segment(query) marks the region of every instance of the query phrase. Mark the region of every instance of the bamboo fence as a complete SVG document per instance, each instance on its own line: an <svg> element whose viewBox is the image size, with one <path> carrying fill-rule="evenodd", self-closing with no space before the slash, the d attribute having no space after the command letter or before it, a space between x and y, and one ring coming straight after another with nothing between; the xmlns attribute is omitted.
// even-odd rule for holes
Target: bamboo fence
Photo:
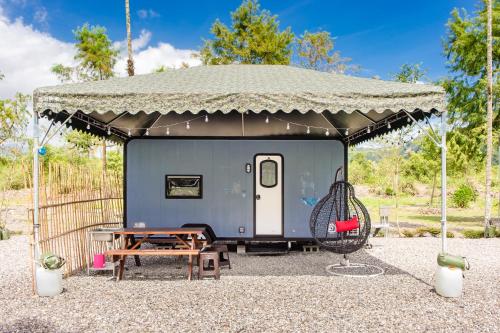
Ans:
<svg viewBox="0 0 500 333"><path fill-rule="evenodd" d="M105 250L102 242L92 242L90 250L87 241L88 231L103 227L121 227L123 219L123 200L122 177L120 173L108 172L104 175L101 169L93 167L52 164L40 169L40 184L39 189L40 201L39 210L40 240L39 244L41 253L51 252L66 259L65 274L67 276L86 267L87 263L87 250L91 253L101 252ZM33 223L33 209L29 209L29 218Z"/></svg>

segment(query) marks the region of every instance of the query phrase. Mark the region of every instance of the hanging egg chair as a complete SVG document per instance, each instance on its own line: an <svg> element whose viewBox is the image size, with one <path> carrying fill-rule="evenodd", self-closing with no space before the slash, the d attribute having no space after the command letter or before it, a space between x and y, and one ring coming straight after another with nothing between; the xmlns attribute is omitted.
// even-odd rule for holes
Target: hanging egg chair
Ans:
<svg viewBox="0 0 500 333"><path fill-rule="evenodd" d="M315 205L310 218L310 228L312 236L321 247L332 252L344 255L341 263L327 266L326 270L329 274L341 276L362 277L371 277L380 275L384 273L383 269L377 266L360 263L350 263L346 255L355 252L363 248L367 242L371 228L370 217L366 208L355 196L353 186L349 183L339 179L343 178L341 167L336 174L335 181L331 186L328 194Z"/></svg>
<svg viewBox="0 0 500 333"><path fill-rule="evenodd" d="M321 247L333 252L341 254L348 254L360 250L366 243L369 235L371 226L370 221L370 217L366 208L354 195L354 189L352 185L345 181L336 181L330 188L328 195L321 199L314 208L310 218L310 228L312 236Z"/></svg>

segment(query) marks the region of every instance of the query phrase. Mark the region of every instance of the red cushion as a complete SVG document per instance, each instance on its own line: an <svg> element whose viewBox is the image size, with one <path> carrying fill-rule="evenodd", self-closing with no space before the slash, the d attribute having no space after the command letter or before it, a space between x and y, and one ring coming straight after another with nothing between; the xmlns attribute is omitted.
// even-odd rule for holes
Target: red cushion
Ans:
<svg viewBox="0 0 500 333"><path fill-rule="evenodd" d="M358 218L359 217L355 216L350 219L345 221L340 221L338 220L334 223L336 223L336 232L343 232L350 231L354 229L359 228L359 223Z"/></svg>

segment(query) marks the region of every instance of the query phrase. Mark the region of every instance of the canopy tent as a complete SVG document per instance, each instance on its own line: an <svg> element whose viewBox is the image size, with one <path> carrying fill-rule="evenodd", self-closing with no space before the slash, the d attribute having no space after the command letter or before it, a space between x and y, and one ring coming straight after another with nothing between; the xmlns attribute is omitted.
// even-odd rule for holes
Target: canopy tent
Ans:
<svg viewBox="0 0 500 333"><path fill-rule="evenodd" d="M442 141L440 145L445 148L446 123L445 96L442 87L425 84L412 84L354 77L280 65L222 65L218 66L203 66L144 75L40 88L34 91L35 137L35 150L39 149L38 132L38 115L42 116L66 126L85 131L116 141L126 141L130 138L148 135L154 136L227 137L273 137L306 136L313 138L328 136L352 145L399 128L434 114L442 114ZM442 148L442 203L443 252L445 251L446 221L446 151ZM38 154L35 154L35 188L38 182L37 177ZM37 233L37 199L35 195L35 237Z"/></svg>
<svg viewBox="0 0 500 333"><path fill-rule="evenodd" d="M350 144L355 144L383 133L406 125L409 114L417 120L444 109L444 92L439 86L401 83L334 74L287 66L273 65L226 65L222 66L203 66L151 74L97 81L62 85L37 89L34 93L34 105L37 112L57 121L64 121L72 114L72 127L121 141L131 137L144 135L161 136L168 134L175 136L258 136L299 135L324 136L326 132ZM210 125L192 126L188 132L183 125L189 121L202 120L210 115ZM270 126L261 126L266 117Z"/></svg>

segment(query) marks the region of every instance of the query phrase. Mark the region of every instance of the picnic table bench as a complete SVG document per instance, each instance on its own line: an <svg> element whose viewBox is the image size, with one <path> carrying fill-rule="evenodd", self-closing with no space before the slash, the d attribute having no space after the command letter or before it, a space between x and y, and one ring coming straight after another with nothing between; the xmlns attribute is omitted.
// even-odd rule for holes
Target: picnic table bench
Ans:
<svg viewBox="0 0 500 333"><path fill-rule="evenodd" d="M123 278L125 260L127 256L131 255L136 256L188 256L188 280L192 280L193 256L199 256L202 241L200 238L205 232L205 228L126 228L122 230L114 232L114 234L122 236L125 238L121 249L114 249L106 251L105 254L113 257L113 262L120 260L119 271L117 278L117 282ZM173 238L177 242L183 247L168 249L140 249L141 244L153 240L152 236L169 237ZM140 236L140 238L135 237Z"/></svg>

